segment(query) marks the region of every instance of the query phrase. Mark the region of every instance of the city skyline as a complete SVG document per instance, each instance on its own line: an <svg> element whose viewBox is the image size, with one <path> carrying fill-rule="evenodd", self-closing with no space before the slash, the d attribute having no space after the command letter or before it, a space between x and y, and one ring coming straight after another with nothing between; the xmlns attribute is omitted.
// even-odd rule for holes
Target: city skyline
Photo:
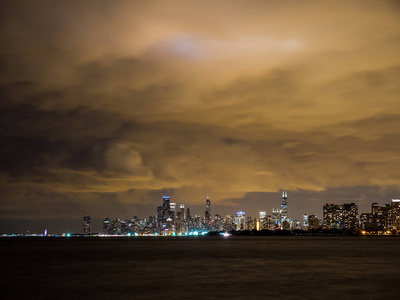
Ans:
<svg viewBox="0 0 400 300"><path fill-rule="evenodd" d="M207 232L219 232L251 230L268 230L272 231L279 230L289 231L298 230L308 231L309 230L344 229L363 234L367 232L386 234L394 230L394 234L400 226L400 199L392 199L383 203L371 202L368 211L360 211L356 202L346 202L362 199L343 198L338 202L325 203L322 209L322 214L318 215L308 212L303 214L300 219L292 218L288 211L288 191L283 189L280 207L269 212L260 210L255 216L242 210L224 215L217 211L213 212L209 193L206 194L206 200L203 206L203 214L182 203L171 202L170 189L164 188L161 205L156 207L156 214L145 217L138 215L126 218L115 217L96 220L92 227L92 217L86 214L83 218L83 231L76 230L58 231L53 228L45 228L40 231L12 232L4 232L0 234L45 235L72 234L95 235L99 234L108 235L138 235L190 235L194 232L203 234ZM74 224L74 229L79 224ZM228 222L232 224L227 226Z"/></svg>
<svg viewBox="0 0 400 300"><path fill-rule="evenodd" d="M92 226L107 215L125 217L154 215L162 188L169 185L174 203L183 203L199 212L203 210L205 193L212 195L213 207L223 215L242 210L254 216L260 211L280 210L280 191L286 188L290 193L289 216L300 221L304 212L321 216L324 203L357 203L360 212L369 211L370 203L400 198L400 116L399 111L400 46L399 5L396 1L348 1L341 3L334 1L215 1L211 4L204 1L98 1L36 2L22 0L0 2L0 181L0 232L40 231L44 228L52 228L56 231L81 231L81 216L90 215Z"/></svg>
<svg viewBox="0 0 400 300"><path fill-rule="evenodd" d="M108 217L104 220L101 234L105 236L114 235L125 235L129 236L154 235L176 236L199 235L218 233L224 235L230 232L250 231L254 233L261 231L267 231L274 232L279 235L279 232L290 232L297 235L301 231L313 234L332 234L338 233L356 235L365 234L382 235L398 235L400 231L400 199L391 199L390 203L380 204L376 202L371 203L371 208L370 212L359 213L358 205L353 202L340 204L331 202L324 204L322 218L312 214L303 214L303 220L292 219L288 214L288 193L286 189L282 191L282 196L280 209L274 209L269 214L265 211L260 211L257 217L251 216L242 211L237 211L236 214L223 216L217 212L212 218L211 201L207 192L204 215L193 212L190 208L181 203L177 211L177 203L171 202L169 190L164 188L164 193L161 206L157 206L157 214L149 217L148 219L135 216L131 219L125 220L115 217L112 221ZM90 235L90 216L84 216L83 235Z"/></svg>
<svg viewBox="0 0 400 300"><path fill-rule="evenodd" d="M308 208L301 205L301 200L310 197L310 191L290 191L291 196L290 205L287 209L292 220L299 220L302 224L304 214L311 215L321 218L323 214L323 206L328 203L344 204L352 202L358 205L360 214L370 212L372 203L377 203L387 205L394 199L398 198L395 190L390 191L386 195L379 192L377 187L373 187L370 193L364 193L363 195L377 194L377 198L365 196L367 198L357 198L351 190L347 196L342 194L342 190L336 191L328 191L336 196L335 198L325 198L321 196L314 197L313 205ZM263 211L272 216L274 211L279 212L279 218L282 207L281 198L285 192L287 197L288 191L284 189L274 193L267 193L267 199L264 198L266 193L256 193L250 198L252 202L247 201L240 204L240 202L234 206L222 206L214 203L214 211L216 210L222 215L235 215L237 211L243 211L247 212L247 216L256 216ZM82 231L82 220L81 216L75 216L74 218L58 220L42 220L38 222L30 220L22 225L17 221L13 223L9 224L3 219L1 225L3 225L0 232L9 234L14 233L39 233L46 229L50 229L49 233L72 232L78 233ZM147 219L151 216L157 216L156 210L159 203L155 201L143 210L121 211L111 205L107 210L113 212L110 216L123 220L128 220L137 215L140 219ZM173 203L177 208L183 205L185 209L190 208L193 215L202 215L205 208L204 198L195 204L189 205L188 202L181 202L174 197L175 189L165 188L154 192L155 197L164 199L166 192L169 202L172 198ZM92 213L97 211L95 209L90 211L84 211L83 214L91 218L92 226L100 233L105 216ZM208 197L209 197L209 192L202 195ZM211 214L212 219L215 216Z"/></svg>

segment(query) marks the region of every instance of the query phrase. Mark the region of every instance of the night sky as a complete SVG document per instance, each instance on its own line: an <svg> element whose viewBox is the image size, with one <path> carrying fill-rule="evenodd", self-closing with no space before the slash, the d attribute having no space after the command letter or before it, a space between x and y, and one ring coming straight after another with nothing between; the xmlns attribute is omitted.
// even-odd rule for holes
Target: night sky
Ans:
<svg viewBox="0 0 400 300"><path fill-rule="evenodd" d="M191 206L193 214L204 214L207 192L212 202L212 214L232 215L239 210L246 211L250 216L279 207L282 189L288 189L288 215L299 220L304 213L322 215L322 206L327 202L344 203L357 202L360 212L369 212L371 202L390 203L391 198L400 198L400 4L395 1L70 1L1 1L0 6L0 233L23 232L38 232L47 228L49 232L82 231L82 217L88 213L93 219L93 231L101 231L101 220L107 217L131 218L135 215L144 218L156 214L156 206L161 205L164 186L171 189L171 201Z"/></svg>

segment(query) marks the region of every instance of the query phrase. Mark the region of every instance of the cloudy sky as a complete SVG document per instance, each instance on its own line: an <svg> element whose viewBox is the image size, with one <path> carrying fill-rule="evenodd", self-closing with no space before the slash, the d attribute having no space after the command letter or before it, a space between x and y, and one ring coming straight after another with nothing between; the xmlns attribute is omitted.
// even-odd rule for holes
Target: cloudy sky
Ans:
<svg viewBox="0 0 400 300"><path fill-rule="evenodd" d="M206 193L210 193L214 213L231 214L241 209L253 216L279 207L282 188L288 189L289 216L297 220L305 213L322 215L322 205L327 202L357 202L360 212L369 212L371 202L388 203L393 198L400 198L400 5L394 1L83 1L2 1L0 5L0 233L8 232L81 230L82 216L89 213L94 220L94 230L100 230L102 218L115 216L130 218L135 215L143 218L156 213L156 206L160 205L163 186L171 187L172 201L189 205L194 213L204 214Z"/></svg>

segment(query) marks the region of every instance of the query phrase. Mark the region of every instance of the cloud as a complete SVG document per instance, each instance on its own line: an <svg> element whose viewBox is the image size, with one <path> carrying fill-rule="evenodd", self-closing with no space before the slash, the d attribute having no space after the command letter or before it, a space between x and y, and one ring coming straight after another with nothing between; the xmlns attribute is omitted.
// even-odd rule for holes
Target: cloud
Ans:
<svg viewBox="0 0 400 300"><path fill-rule="evenodd" d="M84 168L94 169L100 174L105 177L129 177L137 179L143 178L144 179L150 179L152 176L151 171L142 164L142 159L140 153L135 149L134 144L128 141L119 139L108 139L94 142L82 151L76 154L76 160L73 164L79 169Z"/></svg>
<svg viewBox="0 0 400 300"><path fill-rule="evenodd" d="M0 18L0 88L0 137L3 145L0 149L0 184L5 197L1 200L4 214L12 210L14 217L29 215L28 208L32 203L32 217L51 215L57 206L71 204L70 217L88 208L100 215L108 211L110 206L148 211L145 206L157 202L157 192L166 185L171 187L178 200L194 206L203 205L205 192L210 192L215 206L231 208L237 198L255 208L250 196L276 192L282 188L327 196L324 192L333 189L347 193L355 186L390 191L399 179L398 115L400 30L396 5L388 0L380 3L334 2L277 3L234 1L218 1L211 6L202 2L173 2L167 5L163 1L135 2L96 2L54 4L50 2L33 3L23 2L1 2ZM92 206L97 200L98 208Z"/></svg>

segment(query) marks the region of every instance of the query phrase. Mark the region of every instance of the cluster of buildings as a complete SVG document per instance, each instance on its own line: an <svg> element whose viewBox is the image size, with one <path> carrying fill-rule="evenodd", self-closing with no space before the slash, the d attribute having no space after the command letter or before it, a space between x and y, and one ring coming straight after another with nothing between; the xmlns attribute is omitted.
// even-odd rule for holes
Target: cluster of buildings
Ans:
<svg viewBox="0 0 400 300"><path fill-rule="evenodd" d="M362 213L360 216L360 226L362 230L374 232L385 232L392 231L400 232L400 199L392 199L391 203L380 206L377 202L372 203L371 209L371 213Z"/></svg>
<svg viewBox="0 0 400 300"><path fill-rule="evenodd" d="M393 199L391 203L381 206L377 203L372 203L371 213L364 213L358 216L358 207L355 203L341 204L327 203L323 207L323 218L319 219L315 214L304 214L302 222L288 217L288 198L287 191L283 190L280 208L272 210L272 215L264 211L259 212L259 216L255 218L248 216L243 211L239 211L233 216L228 215L224 217L218 214L211 215L211 203L208 193L206 199L204 215L192 214L191 209L183 204L178 205L172 201L167 189L164 189L164 194L162 198L162 205L157 207L157 214L146 219L141 219L136 216L128 220L124 220L117 217L113 219L106 218L103 222L103 235L192 235L205 234L211 232L254 231L266 231L275 232L279 231L327 232L343 232L379 234L386 234L400 232L400 200ZM83 235L90 235L91 216L84 216Z"/></svg>
<svg viewBox="0 0 400 300"><path fill-rule="evenodd" d="M323 207L323 219L322 228L325 229L350 230L354 231L361 230L362 233L381 234L390 234L398 232L400 233L400 199L392 199L391 203L380 206L378 202L373 202L371 206L371 213L363 213L358 217L358 206L354 203L338 205L333 203L327 204Z"/></svg>
<svg viewBox="0 0 400 300"><path fill-rule="evenodd" d="M212 218L211 209L211 203L208 193L207 196L204 214L200 215L192 213L190 207L185 207L185 204L179 204L179 210L176 203L172 202L167 189L164 189L164 194L162 200L162 205L157 207L157 214L146 219L140 219L136 216L128 220L124 220L117 217L113 219L106 218L103 222L103 235L193 235L204 234L210 232L221 232L255 230L278 230L276 229L289 230L292 228L292 222L287 213L287 191L285 190L282 195L282 201L280 209L274 210L271 216L264 212L260 212L259 218L255 218L248 216L242 211L237 212L234 216L228 215L224 217L216 213ZM90 217L84 216L84 235L90 234Z"/></svg>

